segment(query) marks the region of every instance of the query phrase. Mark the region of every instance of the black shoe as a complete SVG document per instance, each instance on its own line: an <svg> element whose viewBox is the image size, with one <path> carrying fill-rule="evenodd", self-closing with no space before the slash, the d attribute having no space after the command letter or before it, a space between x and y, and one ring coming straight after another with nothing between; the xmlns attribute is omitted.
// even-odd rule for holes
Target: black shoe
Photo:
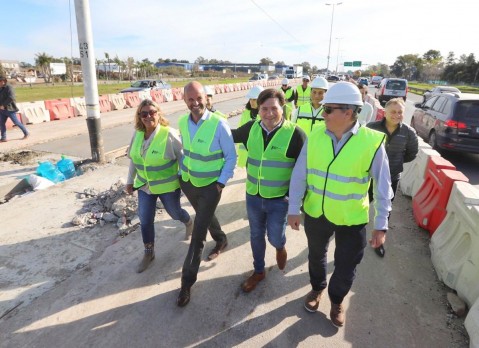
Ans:
<svg viewBox="0 0 479 348"><path fill-rule="evenodd" d="M227 240L225 238L225 241L221 242L217 242L215 247L212 250L208 256L208 260L210 261L217 258L223 251L227 246L228 244Z"/></svg>
<svg viewBox="0 0 479 348"><path fill-rule="evenodd" d="M375 253L379 256L383 258L385 255L385 250L383 245L379 246L379 247L374 249Z"/></svg>
<svg viewBox="0 0 479 348"><path fill-rule="evenodd" d="M190 293L190 289L192 288L188 287L182 286L180 290L180 292L177 299L177 304L179 307L183 307L187 305L189 303L191 294Z"/></svg>

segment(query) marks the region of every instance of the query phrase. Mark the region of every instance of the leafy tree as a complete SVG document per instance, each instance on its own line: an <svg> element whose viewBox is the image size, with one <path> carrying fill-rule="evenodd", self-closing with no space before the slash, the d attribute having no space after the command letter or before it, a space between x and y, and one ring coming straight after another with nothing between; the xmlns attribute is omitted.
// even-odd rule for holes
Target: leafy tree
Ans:
<svg viewBox="0 0 479 348"><path fill-rule="evenodd" d="M417 73L420 70L419 67L422 67L422 59L416 54L408 54L397 57L396 62L392 65L391 70L392 74L398 77L403 77L407 79L412 79L413 75ZM384 74L383 76L388 76Z"/></svg>
<svg viewBox="0 0 479 348"><path fill-rule="evenodd" d="M263 65L272 65L273 63L273 61L268 57L264 58L263 57L260 61L260 64Z"/></svg>
<svg viewBox="0 0 479 348"><path fill-rule="evenodd" d="M0 64L0 76L5 76L7 75L5 69L4 69L2 64Z"/></svg>
<svg viewBox="0 0 479 348"><path fill-rule="evenodd" d="M455 64L456 59L453 51L451 51L448 53L448 57L446 59L446 64L447 66Z"/></svg>
<svg viewBox="0 0 479 348"><path fill-rule="evenodd" d="M50 64L53 60L53 57L44 52L42 53L37 53L36 55L35 62L37 66L42 72L44 76L45 82L48 83L50 82L52 78L52 74L50 66Z"/></svg>
<svg viewBox="0 0 479 348"><path fill-rule="evenodd" d="M303 68L303 70L305 74L309 74L310 70L311 70L311 66L309 62L305 62L301 63L301 64Z"/></svg>
<svg viewBox="0 0 479 348"><path fill-rule="evenodd" d="M131 81L133 75L133 71L135 67L135 62L133 57L128 57L126 63L127 70L128 74L128 79Z"/></svg>
<svg viewBox="0 0 479 348"><path fill-rule="evenodd" d="M193 62L196 64L207 64L209 63L208 59L205 58L201 56L200 56Z"/></svg>
<svg viewBox="0 0 479 348"><path fill-rule="evenodd" d="M442 61L442 57L443 58L439 50L430 50L423 54L423 59L428 62L438 62Z"/></svg>
<svg viewBox="0 0 479 348"><path fill-rule="evenodd" d="M275 66L279 66L284 65L282 66L286 65L284 61L277 61L275 64Z"/></svg>

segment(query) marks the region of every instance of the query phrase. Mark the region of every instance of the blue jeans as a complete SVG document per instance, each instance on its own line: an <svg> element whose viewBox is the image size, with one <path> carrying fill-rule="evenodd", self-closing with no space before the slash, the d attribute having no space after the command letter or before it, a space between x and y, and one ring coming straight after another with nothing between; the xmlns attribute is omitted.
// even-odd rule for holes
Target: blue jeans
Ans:
<svg viewBox="0 0 479 348"><path fill-rule="evenodd" d="M162 194L149 194L141 190L138 190L138 213L140 221L141 231L144 244L153 243L155 239L155 232L154 223L156 211L156 203L158 198L160 199L166 211L172 219L181 221L181 222L186 223L190 220L190 216L187 211L181 208L180 202L181 190L179 189L174 191Z"/></svg>
<svg viewBox="0 0 479 348"><path fill-rule="evenodd" d="M287 217L288 203L284 198L272 199L265 199L255 195L246 194L246 203L248 218L250 226L250 241L254 260L253 265L256 273L264 272L265 264L264 260L266 247L265 235L267 235L268 240L273 247L277 249L282 249L285 245L286 241L285 230L287 222Z"/></svg>
<svg viewBox="0 0 479 348"><path fill-rule="evenodd" d="M16 112L14 111L0 110L0 132L2 141L7 139L6 132L6 123L9 117L12 120L13 124L19 127L22 131L24 135L28 135L29 134L26 128L20 121L17 117Z"/></svg>

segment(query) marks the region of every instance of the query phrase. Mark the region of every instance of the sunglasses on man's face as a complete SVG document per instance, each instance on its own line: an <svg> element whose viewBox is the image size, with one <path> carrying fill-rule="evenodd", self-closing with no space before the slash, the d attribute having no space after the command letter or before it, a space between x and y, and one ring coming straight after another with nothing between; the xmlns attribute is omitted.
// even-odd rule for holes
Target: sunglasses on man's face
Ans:
<svg viewBox="0 0 479 348"><path fill-rule="evenodd" d="M330 114L335 110L339 109L340 110L346 110L349 108L344 106L339 107L323 106L323 111L327 114L329 115Z"/></svg>
<svg viewBox="0 0 479 348"><path fill-rule="evenodd" d="M147 118L145 117L151 116L153 117L158 111L156 110L151 110L147 111L142 111L138 114L143 118Z"/></svg>

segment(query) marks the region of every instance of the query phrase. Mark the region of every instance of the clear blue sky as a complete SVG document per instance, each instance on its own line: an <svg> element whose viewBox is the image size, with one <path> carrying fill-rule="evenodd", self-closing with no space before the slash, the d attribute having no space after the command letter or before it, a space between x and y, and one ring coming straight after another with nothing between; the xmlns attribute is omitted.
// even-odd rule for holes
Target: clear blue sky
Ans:
<svg viewBox="0 0 479 348"><path fill-rule="evenodd" d="M147 58L154 62L159 58L185 59L193 62L198 56L246 63L258 63L261 58L268 57L275 62L281 60L288 64L308 62L321 68L326 67L329 44L332 7L325 4L339 2L311 0L288 1L278 0L177 0L173 1L143 0L90 0L95 56L104 60L104 53L124 59L130 56L138 60ZM392 65L399 55L416 53L421 55L430 49L438 49L445 58L450 50L457 55L474 53L479 60L479 25L477 21L479 0L459 0L446 2L427 0L346 0L335 7L331 47L330 69L335 69L337 62L359 60L368 64L382 63ZM0 58L34 63L36 53L44 52L55 57L79 57L74 0L0 0L2 16L2 33L0 41Z"/></svg>

